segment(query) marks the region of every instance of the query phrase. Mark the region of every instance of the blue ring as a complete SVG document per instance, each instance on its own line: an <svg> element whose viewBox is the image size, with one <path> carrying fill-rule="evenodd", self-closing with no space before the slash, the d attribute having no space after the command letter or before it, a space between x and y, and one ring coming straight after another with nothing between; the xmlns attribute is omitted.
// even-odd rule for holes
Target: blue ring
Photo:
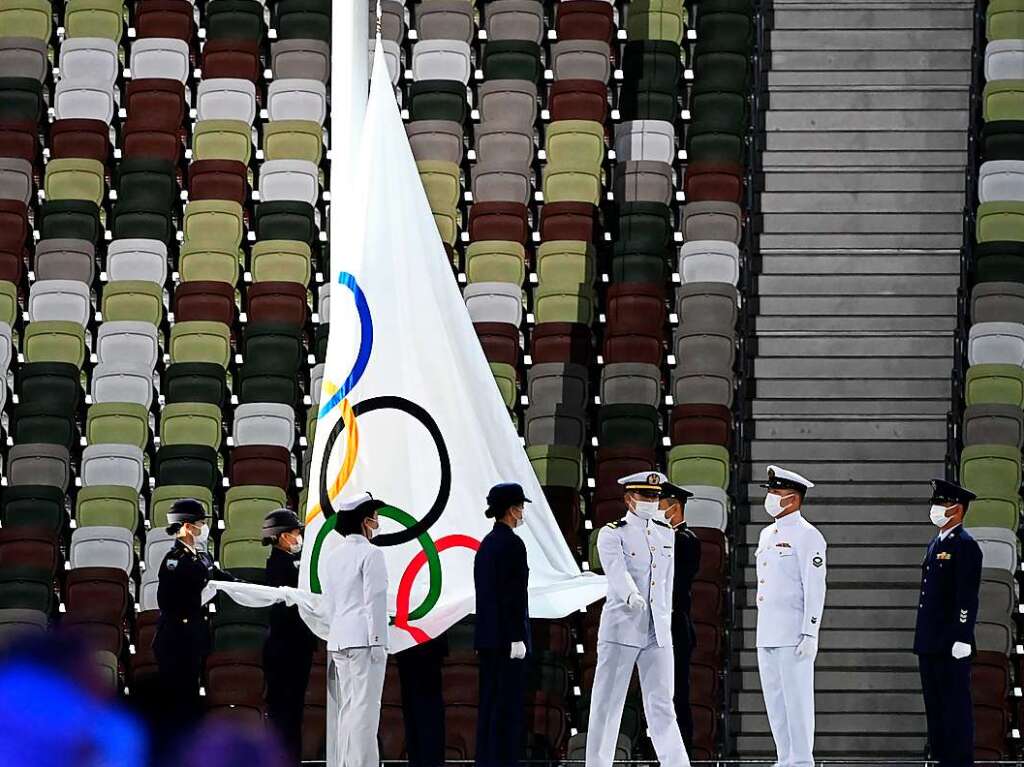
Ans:
<svg viewBox="0 0 1024 767"><path fill-rule="evenodd" d="M372 318L366 297L353 275L346 272L340 272L338 278L338 283L348 288L352 291L356 309L360 320L360 342L357 356L352 369L345 379L338 391L322 406L318 414L318 419L322 418L341 402L355 387L366 370L372 349L373 343L373 327Z"/></svg>

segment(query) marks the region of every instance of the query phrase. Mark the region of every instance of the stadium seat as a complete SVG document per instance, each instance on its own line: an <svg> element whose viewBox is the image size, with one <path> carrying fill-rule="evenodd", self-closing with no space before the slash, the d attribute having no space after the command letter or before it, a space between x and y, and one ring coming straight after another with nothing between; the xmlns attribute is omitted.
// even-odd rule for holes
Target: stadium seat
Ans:
<svg viewBox="0 0 1024 767"><path fill-rule="evenodd" d="M985 47L985 80L1017 80L1024 79L1024 40L1018 39L1003 39L990 41Z"/></svg>
<svg viewBox="0 0 1024 767"><path fill-rule="evenodd" d="M109 89L113 88L120 72L120 65L118 59L118 46L116 40L108 38L88 36L89 37L73 37L65 40L60 49L59 62L60 78L61 82L101 85Z"/></svg>
<svg viewBox="0 0 1024 767"><path fill-rule="evenodd" d="M965 401L968 406L976 404L1001 404L1012 405L1019 408L1024 407L1024 369L1014 365L997 365L983 364L970 366L967 370L965 385Z"/></svg>
<svg viewBox="0 0 1024 767"><path fill-rule="evenodd" d="M264 485L246 485L231 487L226 491L223 516L226 529L240 529L254 536L259 534L262 526L263 519L269 512L287 506L286 493L279 487Z"/></svg>
<svg viewBox="0 0 1024 767"><path fill-rule="evenodd" d="M709 528L720 531L725 532L729 522L730 501L725 490L717 486L691 485L686 488L695 494L687 500L685 511L685 520L690 528Z"/></svg>
<svg viewBox="0 0 1024 767"><path fill-rule="evenodd" d="M88 487L96 485L114 485L132 487L137 493L141 490L145 473L145 456L139 448L126 444L102 444L88 446L82 451L80 475L83 486Z"/></svg>
<svg viewBox="0 0 1024 767"><path fill-rule="evenodd" d="M0 6L0 28L4 29L6 36L35 38L44 42L49 42L52 32L53 11L49 0L19 0L13 3L6 3Z"/></svg>
<svg viewBox="0 0 1024 767"><path fill-rule="evenodd" d="M992 160L981 164L978 174L978 196L981 203L997 201L1011 201L1024 199L1024 161L1014 160Z"/></svg>
<svg viewBox="0 0 1024 767"><path fill-rule="evenodd" d="M200 486L211 490L219 480L218 457L216 452L207 446L179 445L177 446L162 446L156 453L151 470L158 487L162 485L181 485Z"/></svg>
<svg viewBox="0 0 1024 767"><path fill-rule="evenodd" d="M36 444L22 443L11 447L7 455L6 475L10 486L28 485L57 487L64 493L70 481L71 463L69 451L63 445L49 444Z"/></svg>
<svg viewBox="0 0 1024 767"><path fill-rule="evenodd" d="M1024 38L1024 11L1016 0L994 0L986 7L986 24L985 29L987 40L1019 39Z"/></svg>
<svg viewBox="0 0 1024 767"><path fill-rule="evenodd" d="M678 270L684 287L690 283L726 283L735 285L739 277L739 251L735 243L718 240L691 240L684 243L680 249Z"/></svg>
<svg viewBox="0 0 1024 767"><path fill-rule="evenodd" d="M657 120L636 120L619 123L615 127L615 149L616 161L654 161L672 164L675 159L675 132L671 123Z"/></svg>
<svg viewBox="0 0 1024 767"><path fill-rule="evenodd" d="M678 0L638 0L629 4L626 23L627 40L666 40L679 43L682 38L687 16L685 5ZM704 19L702 12L700 19Z"/></svg>
<svg viewBox="0 0 1024 767"><path fill-rule="evenodd" d="M69 554L69 561L72 569L83 567L107 567L120 569L130 574L134 563L134 538L132 532L122 527L108 526L91 526L78 528L72 532Z"/></svg>
<svg viewBox="0 0 1024 767"><path fill-rule="evenodd" d="M103 291L102 308L103 319L111 321L130 321L151 322L158 325L162 320L164 313L164 299L162 286L151 281L119 280L109 282Z"/></svg>
<svg viewBox="0 0 1024 767"><path fill-rule="evenodd" d="M527 389L530 403L547 406L562 406L575 411L584 411L589 404L587 369L581 364L551 362L535 364L529 367Z"/></svg>
<svg viewBox="0 0 1024 767"><path fill-rule="evenodd" d="M65 280L46 280L34 282L29 292L28 313L31 321L49 321L72 322L83 326L87 326L91 313L91 299L89 287L81 282Z"/></svg>
<svg viewBox="0 0 1024 767"><path fill-rule="evenodd" d="M107 248L107 263L106 268L108 279L113 282L124 281L146 281L161 286L166 282L168 266L166 243L159 240L127 238L111 241Z"/></svg>
<svg viewBox="0 0 1024 767"><path fill-rule="evenodd" d="M997 201L995 202L983 202L978 207L976 215L976 236L979 243L998 241L1024 241L1024 201Z"/></svg>
<svg viewBox="0 0 1024 767"><path fill-rule="evenodd" d="M5 76L35 79L41 82L45 82L49 69L47 46L45 41L30 37L11 37L5 36L0 39L0 70Z"/></svg>
<svg viewBox="0 0 1024 767"><path fill-rule="evenodd" d="M685 486L694 485L707 485L727 489L730 475L730 462L728 450L720 445L699 444L672 446L667 458L668 472L672 482Z"/></svg>
<svg viewBox="0 0 1024 767"><path fill-rule="evenodd" d="M72 414L53 411L44 404L21 403L15 411L10 426L10 434L16 443L50 444L57 445L69 450L74 446L78 438L78 430L77 423Z"/></svg>
<svg viewBox="0 0 1024 767"><path fill-rule="evenodd" d="M526 276L525 249L521 243L501 240L483 240L470 243L465 252L465 272L470 283L483 282L504 282L519 285L523 284Z"/></svg>
<svg viewBox="0 0 1024 767"><path fill-rule="evenodd" d="M237 78L206 78L197 86L196 97L197 117L199 121L210 120L237 120L250 124L254 122L257 112L257 103L255 85L249 80Z"/></svg>
<svg viewBox="0 0 1024 767"><path fill-rule="evenodd" d="M60 488L52 486L21 485L23 486L9 486L3 490L3 502L0 506L0 516L4 529L11 530L16 537L18 529L27 528L41 530L48 536L56 536L61 534L67 523L67 513L65 507L65 494Z"/></svg>
<svg viewBox="0 0 1024 767"><path fill-rule="evenodd" d="M1021 453L1015 446L1001 445L973 445L964 448L961 453L960 468L961 481L976 494L987 497L1014 497L1021 486Z"/></svg>
<svg viewBox="0 0 1024 767"><path fill-rule="evenodd" d="M329 75L329 47L325 41L314 39L280 39L271 43L271 68L275 75L284 79L315 79L325 83ZM204 49L204 70L210 66L205 59L210 45L209 41ZM224 54L234 50L234 46L225 46ZM258 76L258 59L255 67L257 74L250 78L255 81ZM253 58L257 58L258 53L254 47L252 54ZM230 75L222 74L218 76L242 76L237 74Z"/></svg>
<svg viewBox="0 0 1024 767"><path fill-rule="evenodd" d="M976 322L970 327L968 343L968 358L970 364L1005 364L1024 365L1024 325L1019 322Z"/></svg>
<svg viewBox="0 0 1024 767"><path fill-rule="evenodd" d="M193 322L178 322L172 327L169 345L171 362L215 362L226 368L230 360L231 349L230 330L225 324L213 322L191 321Z"/></svg>
<svg viewBox="0 0 1024 767"><path fill-rule="evenodd" d="M1024 284L1013 282L983 282L975 285L971 292L970 318L974 323L1011 322L1024 315Z"/></svg>
<svg viewBox="0 0 1024 767"><path fill-rule="evenodd" d="M85 331L81 323L61 321L33 322L26 326L23 336L23 351L27 362L67 362L81 368L85 358L86 346Z"/></svg>
<svg viewBox="0 0 1024 767"><path fill-rule="evenodd" d="M176 500L184 498L193 498L202 504L208 513L212 512L213 506L212 494L210 488L203 486L181 485L160 485L153 490L149 510L149 517L152 528L156 530L162 530L167 524L167 515Z"/></svg>
<svg viewBox="0 0 1024 767"><path fill-rule="evenodd" d="M263 446L249 445L234 448L230 453L229 468L230 485L272 485L287 491L291 480L290 455L286 449L276 446Z"/></svg>
<svg viewBox="0 0 1024 767"><path fill-rule="evenodd" d="M98 363L117 363L124 360L134 360L136 364L151 369L155 369L160 353L160 347L157 328L149 322L105 322L100 324L97 331L95 347Z"/></svg>
<svg viewBox="0 0 1024 767"><path fill-rule="evenodd" d="M148 37L135 40L131 47L129 64L133 78L146 79L173 79L185 84L191 72L189 44L185 41L168 37ZM211 77L217 76L209 73L205 65L204 75Z"/></svg>
<svg viewBox="0 0 1024 767"><path fill-rule="evenodd" d="M252 155L252 137L250 124L240 120L204 120L196 124L192 136L192 161L213 160L232 160L247 166Z"/></svg>
<svg viewBox="0 0 1024 767"><path fill-rule="evenodd" d="M1000 404L975 404L966 407L963 418L963 442L965 446L993 444L1024 446L1024 412L1012 405Z"/></svg>

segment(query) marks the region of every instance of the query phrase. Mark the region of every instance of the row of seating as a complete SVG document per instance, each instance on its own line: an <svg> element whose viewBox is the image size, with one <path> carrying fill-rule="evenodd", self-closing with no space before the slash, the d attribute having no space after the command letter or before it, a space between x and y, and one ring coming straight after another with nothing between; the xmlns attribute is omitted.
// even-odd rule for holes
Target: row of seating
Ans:
<svg viewBox="0 0 1024 767"><path fill-rule="evenodd" d="M983 548L983 568L977 634L978 656L974 660L972 685L978 733L975 750L977 759L1003 759L1011 752L1007 742L1010 731L1012 708L1008 695L1011 676L1009 658L1017 639L1014 618L1017 608L1015 573L1019 565L1020 542L1017 533L1021 517L1022 448L1024 444L1024 210L1024 92L1024 4L1017 0L994 0L986 7L986 36L981 114L984 123L979 137L978 165L970 170L977 186L968 197L978 199L974 217L973 278L969 309L970 329L964 341L968 366L964 384L965 406L961 427L960 482L978 495L964 523Z"/></svg>

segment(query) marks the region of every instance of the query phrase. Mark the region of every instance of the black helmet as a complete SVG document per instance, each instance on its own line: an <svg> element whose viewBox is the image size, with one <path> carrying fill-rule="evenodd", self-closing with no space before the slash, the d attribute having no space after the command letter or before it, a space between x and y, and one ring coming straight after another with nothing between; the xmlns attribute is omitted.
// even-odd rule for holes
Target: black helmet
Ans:
<svg viewBox="0 0 1024 767"><path fill-rule="evenodd" d="M193 498L184 498L175 501L172 506L167 515L167 520L170 525L185 523L194 523L205 519L209 516L205 508L201 502Z"/></svg>
<svg viewBox="0 0 1024 767"><path fill-rule="evenodd" d="M282 533L302 529L303 525L295 511L285 508L281 508L268 513L265 517L262 526L263 545L268 545L274 542L275 538Z"/></svg>

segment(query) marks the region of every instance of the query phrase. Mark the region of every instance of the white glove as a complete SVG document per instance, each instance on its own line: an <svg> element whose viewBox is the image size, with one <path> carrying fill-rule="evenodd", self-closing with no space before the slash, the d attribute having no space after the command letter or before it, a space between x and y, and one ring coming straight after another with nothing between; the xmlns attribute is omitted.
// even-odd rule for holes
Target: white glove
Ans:
<svg viewBox="0 0 1024 767"><path fill-rule="evenodd" d="M953 643L951 652L953 659L962 659L968 657L971 653L971 646L967 643L957 641Z"/></svg>
<svg viewBox="0 0 1024 767"><path fill-rule="evenodd" d="M633 592L627 598L626 603L628 608L635 612L641 612L645 609L647 605L645 600L639 593Z"/></svg>
<svg viewBox="0 0 1024 767"><path fill-rule="evenodd" d="M512 642L510 656L512 660L520 660L525 658L527 653L525 642Z"/></svg>
<svg viewBox="0 0 1024 767"><path fill-rule="evenodd" d="M818 643L816 638L809 635L802 635L800 640L795 649L795 655L799 658L809 658L813 661L816 656L818 647Z"/></svg>

